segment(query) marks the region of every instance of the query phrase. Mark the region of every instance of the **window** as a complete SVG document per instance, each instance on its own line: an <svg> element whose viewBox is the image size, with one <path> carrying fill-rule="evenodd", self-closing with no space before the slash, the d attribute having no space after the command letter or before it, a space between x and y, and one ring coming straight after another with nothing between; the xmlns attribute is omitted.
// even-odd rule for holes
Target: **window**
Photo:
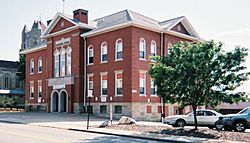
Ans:
<svg viewBox="0 0 250 143"><path fill-rule="evenodd" d="M100 108L100 113L107 113L107 106L105 105L101 105Z"/></svg>
<svg viewBox="0 0 250 143"><path fill-rule="evenodd" d="M152 56L151 61L155 61L155 56L157 56L157 46L155 41L152 41L151 43L150 56Z"/></svg>
<svg viewBox="0 0 250 143"><path fill-rule="evenodd" d="M93 64L93 59L94 55L93 46L89 46L88 51L88 62L89 66L91 64Z"/></svg>
<svg viewBox="0 0 250 143"><path fill-rule="evenodd" d="M38 81L38 98L41 98L42 96L42 81Z"/></svg>
<svg viewBox="0 0 250 143"><path fill-rule="evenodd" d="M115 106L115 114L122 114L122 106Z"/></svg>
<svg viewBox="0 0 250 143"><path fill-rule="evenodd" d="M4 88L7 89L9 88L10 83L9 76L7 74L4 78Z"/></svg>
<svg viewBox="0 0 250 143"><path fill-rule="evenodd" d="M146 106L147 113L152 113L152 106Z"/></svg>
<svg viewBox="0 0 250 143"><path fill-rule="evenodd" d="M139 58L142 59L146 59L146 43L144 39L142 37L140 40L139 47L140 51L139 54Z"/></svg>
<svg viewBox="0 0 250 143"><path fill-rule="evenodd" d="M156 89L157 91L155 83L151 78L151 96L156 96Z"/></svg>
<svg viewBox="0 0 250 143"><path fill-rule="evenodd" d="M123 52L122 54L123 50L123 46L121 38L120 40L119 38L116 42L116 52L115 59L118 60L122 60L123 56Z"/></svg>
<svg viewBox="0 0 250 143"><path fill-rule="evenodd" d="M168 46L168 53L166 54L170 54L170 49L172 46L172 45L169 41Z"/></svg>
<svg viewBox="0 0 250 143"><path fill-rule="evenodd" d="M38 73L42 73L42 59L41 56L38 60Z"/></svg>
<svg viewBox="0 0 250 143"><path fill-rule="evenodd" d="M34 82L30 82L30 98L34 98Z"/></svg>
<svg viewBox="0 0 250 143"><path fill-rule="evenodd" d="M57 49L54 53L54 75L55 77L59 77L59 53Z"/></svg>
<svg viewBox="0 0 250 143"><path fill-rule="evenodd" d="M34 74L34 60L32 58L30 61L30 74Z"/></svg>
<svg viewBox="0 0 250 143"><path fill-rule="evenodd" d="M140 95L146 95L146 73L144 72L140 72Z"/></svg>
<svg viewBox="0 0 250 143"><path fill-rule="evenodd" d="M92 97L93 95L93 74L89 74L87 79L88 81L88 96Z"/></svg>
<svg viewBox="0 0 250 143"><path fill-rule="evenodd" d="M72 50L69 46L66 51L66 55L67 61L66 66L67 64L67 73L66 71L67 76L70 76L71 74L71 56Z"/></svg>
<svg viewBox="0 0 250 143"><path fill-rule="evenodd" d="M102 72L101 77L101 96L106 96L107 94L107 73L105 73L103 74Z"/></svg>
<svg viewBox="0 0 250 143"><path fill-rule="evenodd" d="M65 52L64 48L62 48L60 54L60 72L61 76L65 76Z"/></svg>
<svg viewBox="0 0 250 143"><path fill-rule="evenodd" d="M116 83L115 81L116 85L116 88L115 93L116 91L115 95L120 96L122 95L122 72L120 71L118 72L116 72L115 75Z"/></svg>
<svg viewBox="0 0 250 143"><path fill-rule="evenodd" d="M103 44L102 42L101 49L101 62L107 62L107 44L105 41Z"/></svg>
<svg viewBox="0 0 250 143"><path fill-rule="evenodd" d="M205 112L205 116L215 116L217 115L213 113L210 111L203 111Z"/></svg>

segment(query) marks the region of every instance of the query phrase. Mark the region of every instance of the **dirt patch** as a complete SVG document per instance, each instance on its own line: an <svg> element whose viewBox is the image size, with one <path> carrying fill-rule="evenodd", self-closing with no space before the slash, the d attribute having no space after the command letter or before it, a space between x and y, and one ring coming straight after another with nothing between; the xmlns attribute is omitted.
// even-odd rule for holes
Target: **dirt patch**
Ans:
<svg viewBox="0 0 250 143"><path fill-rule="evenodd" d="M198 130L188 129L184 128L173 128L162 126L155 126L135 125L112 125L112 126L105 127L108 128L122 130L133 131L145 133L152 133L157 134L163 136L172 136L170 135L182 136L195 137L213 139L217 139L224 140L233 141L250 142L250 133L244 133L229 131L219 131L210 129L202 128L198 128Z"/></svg>

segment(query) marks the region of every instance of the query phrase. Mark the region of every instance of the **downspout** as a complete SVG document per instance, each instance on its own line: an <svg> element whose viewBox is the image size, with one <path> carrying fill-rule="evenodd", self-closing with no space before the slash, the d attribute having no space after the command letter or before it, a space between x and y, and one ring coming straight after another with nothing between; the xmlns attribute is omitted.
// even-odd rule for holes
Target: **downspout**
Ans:
<svg viewBox="0 0 250 143"><path fill-rule="evenodd" d="M161 113L162 123L165 116L165 101L163 96L161 94L161 101L160 99L161 105ZM161 35L161 58L165 57L164 56L164 33L162 30Z"/></svg>
<svg viewBox="0 0 250 143"><path fill-rule="evenodd" d="M83 37L84 43L84 50L83 48L84 54L84 101L85 113L87 111L86 102L86 86L87 82L86 84L87 74L87 70L86 67L87 69L86 62L86 58L87 60L86 55L86 48L87 50L86 45L87 47L86 41L86 37Z"/></svg>

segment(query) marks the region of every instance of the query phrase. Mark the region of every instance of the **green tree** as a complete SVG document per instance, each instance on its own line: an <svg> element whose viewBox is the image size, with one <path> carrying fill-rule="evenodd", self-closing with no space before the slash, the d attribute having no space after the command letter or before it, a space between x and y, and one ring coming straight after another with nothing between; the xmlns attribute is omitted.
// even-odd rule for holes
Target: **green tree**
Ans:
<svg viewBox="0 0 250 143"><path fill-rule="evenodd" d="M235 92L235 89L241 85L244 81L248 80L249 73L246 72L246 68L243 64L248 53L247 48L236 47L233 51L227 52L223 51L221 43L217 44L212 41L208 42L193 43L181 42L176 44L172 47L169 50L168 56L160 58L158 56L156 63L151 63L149 73L155 82L158 88L157 94L165 98L165 101L169 103L178 103L182 107L191 105L194 111L195 129L197 129L197 123L196 110L198 106L210 106L214 107L222 102L232 103L242 101L244 101L246 96L244 92Z"/></svg>
<svg viewBox="0 0 250 143"><path fill-rule="evenodd" d="M19 81L24 81L25 80L26 66L25 55L20 55L19 61L18 64L18 71L17 76L19 77Z"/></svg>

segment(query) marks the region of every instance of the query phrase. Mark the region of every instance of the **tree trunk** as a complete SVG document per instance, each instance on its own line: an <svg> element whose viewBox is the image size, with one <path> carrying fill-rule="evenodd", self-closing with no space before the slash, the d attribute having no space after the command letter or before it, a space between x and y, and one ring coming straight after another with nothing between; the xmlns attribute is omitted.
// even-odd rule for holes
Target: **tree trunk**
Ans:
<svg viewBox="0 0 250 143"><path fill-rule="evenodd" d="M195 130L199 129L197 127L197 119L196 110L197 106L196 105L192 105L194 114L194 118L195 126Z"/></svg>

